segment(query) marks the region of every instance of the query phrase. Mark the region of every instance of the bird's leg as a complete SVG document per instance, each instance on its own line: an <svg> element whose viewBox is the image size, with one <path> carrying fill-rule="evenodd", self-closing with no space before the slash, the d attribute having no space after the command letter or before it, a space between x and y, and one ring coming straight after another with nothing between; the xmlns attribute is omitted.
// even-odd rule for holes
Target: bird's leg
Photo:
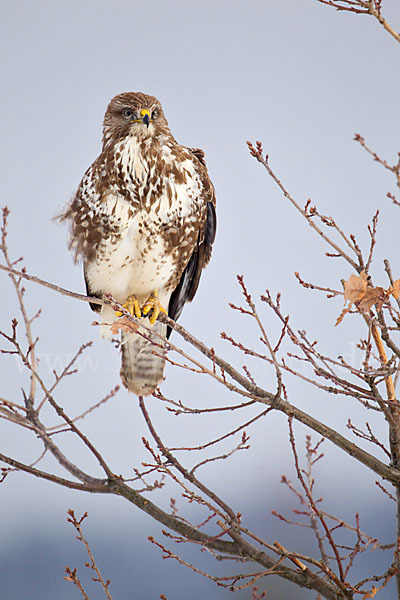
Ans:
<svg viewBox="0 0 400 600"><path fill-rule="evenodd" d="M136 317L137 318L141 318L142 316L142 312L139 303L134 295L130 295L132 296L129 296L126 302L122 305L131 315ZM120 311L116 311L116 317L120 317L124 314Z"/></svg>
<svg viewBox="0 0 400 600"><path fill-rule="evenodd" d="M168 313L163 307L160 302L158 296L158 291L154 290L145 303L142 307L141 311L142 311L143 316L147 316L151 312L149 319L151 324L154 324L158 317L161 311L166 314Z"/></svg>

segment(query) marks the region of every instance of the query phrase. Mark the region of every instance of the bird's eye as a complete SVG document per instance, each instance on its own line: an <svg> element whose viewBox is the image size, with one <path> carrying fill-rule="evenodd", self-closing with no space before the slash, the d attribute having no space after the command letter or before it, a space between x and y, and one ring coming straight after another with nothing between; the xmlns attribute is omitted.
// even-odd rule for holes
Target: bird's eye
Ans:
<svg viewBox="0 0 400 600"><path fill-rule="evenodd" d="M151 114L151 119L153 120L158 116L158 112L157 110L153 110Z"/></svg>
<svg viewBox="0 0 400 600"><path fill-rule="evenodd" d="M136 114L132 109L128 108L124 108L122 111L122 115L126 118L136 118Z"/></svg>

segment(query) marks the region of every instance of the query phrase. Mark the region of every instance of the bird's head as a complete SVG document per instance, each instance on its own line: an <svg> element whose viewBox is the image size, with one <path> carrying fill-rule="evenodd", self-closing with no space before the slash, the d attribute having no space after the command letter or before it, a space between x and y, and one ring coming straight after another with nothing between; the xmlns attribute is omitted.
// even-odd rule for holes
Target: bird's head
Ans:
<svg viewBox="0 0 400 600"><path fill-rule="evenodd" d="M104 118L103 129L103 145L118 141L132 134L139 139L144 139L157 136L163 134L169 134L168 124L165 118L160 102L154 97L138 92L129 92L116 95L109 104Z"/></svg>

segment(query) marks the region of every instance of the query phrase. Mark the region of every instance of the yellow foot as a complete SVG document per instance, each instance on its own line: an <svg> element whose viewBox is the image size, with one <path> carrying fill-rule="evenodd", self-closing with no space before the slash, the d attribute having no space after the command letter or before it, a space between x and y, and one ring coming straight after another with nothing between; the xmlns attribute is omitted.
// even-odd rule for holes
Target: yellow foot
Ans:
<svg viewBox="0 0 400 600"><path fill-rule="evenodd" d="M132 296L129 296L126 302L122 305L131 315L136 317L137 318L141 318L142 316L142 312L139 304L135 296L131 295ZM124 314L120 311L116 311L116 317L120 317Z"/></svg>
<svg viewBox="0 0 400 600"><path fill-rule="evenodd" d="M158 292L156 289L149 297L145 303L142 308L142 312L143 316L150 315L149 318L151 324L154 324L158 317L161 311L167 315L167 312L160 303L158 296Z"/></svg>

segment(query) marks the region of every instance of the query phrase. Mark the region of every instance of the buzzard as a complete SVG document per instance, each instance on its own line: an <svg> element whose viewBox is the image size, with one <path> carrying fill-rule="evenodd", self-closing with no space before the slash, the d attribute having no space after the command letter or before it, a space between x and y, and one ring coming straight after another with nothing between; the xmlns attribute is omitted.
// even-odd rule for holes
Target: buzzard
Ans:
<svg viewBox="0 0 400 600"><path fill-rule="evenodd" d="M216 229L215 191L208 174L202 150L180 145L172 135L160 103L155 97L141 93L120 93L111 100L104 117L102 152L86 172L73 199L59 218L70 223L71 228L69 248L74 252L75 261L82 260L88 295L100 298L108 292L136 317L145 319L152 331L145 336L121 331L122 364L120 373L123 384L131 391L139 395L150 395L162 380L165 363L165 343L160 341L159 335L168 337L172 331L157 319L161 311L175 320L179 317L185 303L192 300L196 292L202 270L209 262ZM112 335L110 326L117 318L110 305L91 305L92 310L101 311L101 336L111 339Z"/></svg>

